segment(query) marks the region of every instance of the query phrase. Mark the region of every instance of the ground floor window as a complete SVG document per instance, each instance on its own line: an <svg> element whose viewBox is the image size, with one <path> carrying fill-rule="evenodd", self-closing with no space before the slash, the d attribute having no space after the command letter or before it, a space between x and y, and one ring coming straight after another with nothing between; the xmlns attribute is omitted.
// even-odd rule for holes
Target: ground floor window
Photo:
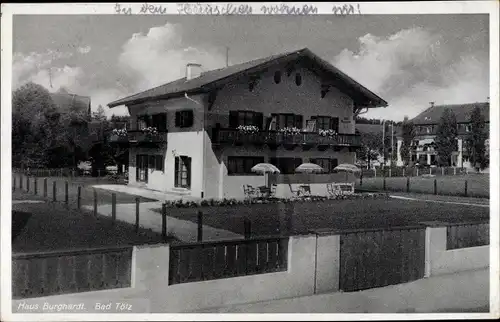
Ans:
<svg viewBox="0 0 500 322"><path fill-rule="evenodd" d="M228 156L228 175L235 175L252 174L251 168L259 163L264 163L264 157L254 157Z"/></svg>
<svg viewBox="0 0 500 322"><path fill-rule="evenodd" d="M301 164L302 164L302 159L300 158L270 158L270 163L276 166L280 170L281 174L291 174L295 173L295 169Z"/></svg>
<svg viewBox="0 0 500 322"><path fill-rule="evenodd" d="M136 167L136 181L141 182L148 182L148 178L149 170L152 169L159 171L164 171L164 159L163 155L156 155L138 154L136 157L137 162Z"/></svg>
<svg viewBox="0 0 500 322"><path fill-rule="evenodd" d="M175 187L190 188L191 186L191 157L183 156L177 156L175 159Z"/></svg>
<svg viewBox="0 0 500 322"><path fill-rule="evenodd" d="M311 159L311 163L313 163L318 165L322 167L325 171L325 173L331 173L335 170L333 169L338 166L338 160L333 158L313 158L315 159Z"/></svg>

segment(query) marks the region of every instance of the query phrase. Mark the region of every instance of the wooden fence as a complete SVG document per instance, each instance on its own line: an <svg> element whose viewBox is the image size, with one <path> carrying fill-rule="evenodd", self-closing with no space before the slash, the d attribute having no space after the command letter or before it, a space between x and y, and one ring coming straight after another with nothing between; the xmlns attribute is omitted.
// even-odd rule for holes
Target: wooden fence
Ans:
<svg viewBox="0 0 500 322"><path fill-rule="evenodd" d="M366 178L377 177L383 177L385 172L385 177L412 177L425 175L446 176L462 175L472 173L476 171L474 170L465 168L451 167L431 167L427 168L405 167L386 167L385 170L381 167L377 167L372 169L362 169L362 176Z"/></svg>
<svg viewBox="0 0 500 322"><path fill-rule="evenodd" d="M347 231L340 232L340 290L347 291L355 291L408 282L422 278L425 270L425 226L413 226L411 227L398 227L379 229L370 229Z"/></svg>
<svg viewBox="0 0 500 322"><path fill-rule="evenodd" d="M489 245L489 223L481 222L475 223L467 223L447 224L447 250L455 249L473 247Z"/></svg>
<svg viewBox="0 0 500 322"><path fill-rule="evenodd" d="M231 277L267 273L287 270L288 243L289 237L271 237L269 238L262 238L238 240L208 242L172 245L170 251L169 284L175 284L208 280L227 278Z"/></svg>
<svg viewBox="0 0 500 322"><path fill-rule="evenodd" d="M34 168L26 169L21 169L15 168L12 172L31 176L36 177L88 177L92 175L92 170L75 169L71 168L43 169ZM104 176L117 173L117 170L112 170L98 169L96 172L98 177Z"/></svg>
<svg viewBox="0 0 500 322"><path fill-rule="evenodd" d="M61 294L130 287L131 283L132 246L95 249L63 251L27 254L12 254L12 295L14 299L38 297Z"/></svg>

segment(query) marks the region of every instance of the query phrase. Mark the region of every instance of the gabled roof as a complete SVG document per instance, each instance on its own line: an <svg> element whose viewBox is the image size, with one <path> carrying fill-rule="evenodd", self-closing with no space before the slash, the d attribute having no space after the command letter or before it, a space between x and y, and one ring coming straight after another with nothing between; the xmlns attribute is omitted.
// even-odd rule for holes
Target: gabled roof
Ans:
<svg viewBox="0 0 500 322"><path fill-rule="evenodd" d="M470 122L470 115L473 110L476 106L480 107L486 122L489 122L489 103L485 102L481 103L469 103L465 104L443 105L437 105L430 107L412 119L413 123L417 125L426 125L439 124L439 121L445 109L448 108L454 113L457 121L457 123L465 123Z"/></svg>
<svg viewBox="0 0 500 322"><path fill-rule="evenodd" d="M281 54L255 60L244 63L206 72L195 78L187 81L185 77L163 85L114 101L108 104L110 108L122 105L127 105L139 103L154 99L164 99L181 96L185 93L191 94L209 92L214 89L224 85L242 76L246 76L263 71L276 64L292 62L301 58L305 58L312 62L319 72L328 76L332 79L332 84L342 91L351 96L358 105L374 107L387 106L387 102L336 68L313 53L309 49L305 48L300 50Z"/></svg>

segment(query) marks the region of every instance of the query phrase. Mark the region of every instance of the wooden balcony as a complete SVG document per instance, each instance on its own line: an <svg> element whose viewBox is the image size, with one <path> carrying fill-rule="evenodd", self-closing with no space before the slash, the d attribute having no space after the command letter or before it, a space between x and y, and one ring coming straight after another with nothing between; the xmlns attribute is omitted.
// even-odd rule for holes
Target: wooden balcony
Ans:
<svg viewBox="0 0 500 322"><path fill-rule="evenodd" d="M277 131L262 131L255 133L243 133L236 129L229 129L215 128L212 134L212 144L217 145L267 145L271 147L276 146L294 147L298 146L309 147L326 147L330 146L337 147L348 147L353 148L361 146L360 136L353 134L338 134L334 136L323 136L315 132L305 132L297 134L287 134Z"/></svg>
<svg viewBox="0 0 500 322"><path fill-rule="evenodd" d="M138 130L129 130L126 136L110 135L109 140L110 143L128 145L146 145L144 146L150 145L155 146L167 142L167 138L168 132L159 132L155 135L151 135L147 134L142 131Z"/></svg>

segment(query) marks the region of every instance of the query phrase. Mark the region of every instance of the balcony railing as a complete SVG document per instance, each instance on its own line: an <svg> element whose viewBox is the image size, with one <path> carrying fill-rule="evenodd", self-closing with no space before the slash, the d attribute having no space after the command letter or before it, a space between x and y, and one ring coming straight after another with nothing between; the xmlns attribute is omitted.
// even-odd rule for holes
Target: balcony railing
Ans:
<svg viewBox="0 0 500 322"><path fill-rule="evenodd" d="M305 132L297 134L287 134L277 131L262 131L254 133L245 133L235 129L219 129L213 129L212 142L214 144L258 144L281 145L321 145L344 146L360 146L361 144L360 136L353 134L338 134L334 136L323 136L315 132Z"/></svg>
<svg viewBox="0 0 500 322"><path fill-rule="evenodd" d="M121 136L113 134L109 136L109 141L112 143L140 144L155 143L155 144L167 142L167 132L159 132L153 135L145 133L140 130L130 130L127 132L127 136Z"/></svg>

